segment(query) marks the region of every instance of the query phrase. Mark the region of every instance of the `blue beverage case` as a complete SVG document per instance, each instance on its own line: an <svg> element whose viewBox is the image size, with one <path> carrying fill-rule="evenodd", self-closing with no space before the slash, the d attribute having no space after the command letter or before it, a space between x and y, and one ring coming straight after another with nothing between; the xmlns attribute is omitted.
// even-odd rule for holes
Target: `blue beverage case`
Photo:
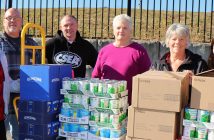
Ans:
<svg viewBox="0 0 214 140"><path fill-rule="evenodd" d="M54 100L58 100L62 99L63 95L60 95L60 90L62 87L62 79L66 77L67 77L71 78L72 70L71 65L59 65L56 64L52 65L21 65L20 68L20 92L21 100L48 101Z"/></svg>
<svg viewBox="0 0 214 140"><path fill-rule="evenodd" d="M56 140L56 139L58 135L50 136L40 136L36 135L38 136L34 135L30 135L21 133L19 133L19 140Z"/></svg>
<svg viewBox="0 0 214 140"><path fill-rule="evenodd" d="M35 113L50 113L48 114L59 112L60 110L59 106L60 102L60 100L50 101L34 101L20 100L19 103L19 110L21 111L25 111Z"/></svg>
<svg viewBox="0 0 214 140"><path fill-rule="evenodd" d="M18 115L19 117L18 118L20 123L25 123L40 124L46 124L60 120L59 119L59 113L57 113L59 112L50 114L46 113L34 113L30 112L22 111L19 110L19 115Z"/></svg>
<svg viewBox="0 0 214 140"><path fill-rule="evenodd" d="M23 122L19 123L19 133L21 133L30 135L43 136L41 137L53 136L58 134L59 122L54 122L46 124L39 124L25 123L21 123Z"/></svg>

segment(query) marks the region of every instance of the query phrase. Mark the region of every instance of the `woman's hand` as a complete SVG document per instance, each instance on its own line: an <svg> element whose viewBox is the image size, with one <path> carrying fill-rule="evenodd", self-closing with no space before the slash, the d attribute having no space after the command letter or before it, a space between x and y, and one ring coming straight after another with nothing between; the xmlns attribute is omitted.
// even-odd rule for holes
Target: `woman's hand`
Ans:
<svg viewBox="0 0 214 140"><path fill-rule="evenodd" d="M189 74L190 82L190 86L192 83L192 76L194 76L194 73L190 70L185 70L182 72L187 72L188 76Z"/></svg>

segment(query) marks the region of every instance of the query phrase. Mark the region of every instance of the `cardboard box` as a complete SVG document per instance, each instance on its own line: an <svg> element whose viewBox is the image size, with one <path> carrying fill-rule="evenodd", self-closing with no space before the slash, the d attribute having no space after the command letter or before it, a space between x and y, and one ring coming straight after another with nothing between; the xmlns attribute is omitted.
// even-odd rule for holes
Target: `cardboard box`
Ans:
<svg viewBox="0 0 214 140"><path fill-rule="evenodd" d="M135 138L126 136L126 140L145 140L147 139Z"/></svg>
<svg viewBox="0 0 214 140"><path fill-rule="evenodd" d="M62 78L67 77L71 77L72 70L71 65L22 65L20 68L20 95L22 100L30 100L43 101L47 101L58 100L62 98L62 95L60 95L60 90L62 87Z"/></svg>
<svg viewBox="0 0 214 140"><path fill-rule="evenodd" d="M21 133L31 135L40 136L45 137L58 135L59 123L60 122L54 122L47 124L38 124L26 123L20 122L19 125L19 133Z"/></svg>
<svg viewBox="0 0 214 140"><path fill-rule="evenodd" d="M214 111L214 96L213 92L214 92L213 86L214 80L214 70L210 70L193 76L192 81L191 101L191 108L206 110Z"/></svg>
<svg viewBox="0 0 214 140"><path fill-rule="evenodd" d="M180 72L166 71L160 71L150 70L145 72L142 74L147 75L157 75L167 77L173 77L177 78L185 76L189 73L185 72Z"/></svg>
<svg viewBox="0 0 214 140"><path fill-rule="evenodd" d="M44 113L51 113L49 114L53 113L60 112L60 107L59 109L60 104L60 100L50 101L34 101L20 100L19 103L19 110L21 111L25 111L35 113L39 113L37 112Z"/></svg>
<svg viewBox="0 0 214 140"><path fill-rule="evenodd" d="M18 116L19 122L24 123L40 124L45 124L54 122L59 121L59 113L54 113L50 114L46 113L42 113L38 112L39 113L34 113L30 112L22 111L19 110L19 114Z"/></svg>
<svg viewBox="0 0 214 140"><path fill-rule="evenodd" d="M144 109L134 108L131 105L128 110L128 119L127 136L136 138L154 140L159 140L160 138L163 140L175 140L177 136L178 132L179 124L179 117L180 119L179 113L172 112L160 111Z"/></svg>
<svg viewBox="0 0 214 140"><path fill-rule="evenodd" d="M31 135L27 134L19 133L19 140L56 140L56 139L58 135L50 136L45 136L45 137L37 135Z"/></svg>
<svg viewBox="0 0 214 140"><path fill-rule="evenodd" d="M171 75L167 75L169 74L163 72L162 75L160 71L157 71L157 72L141 74L134 77L133 78L132 99L132 106L134 107L151 109L160 110L171 111L176 112L180 112L183 107L188 104L189 94L189 76L185 73L181 74L171 73Z"/></svg>

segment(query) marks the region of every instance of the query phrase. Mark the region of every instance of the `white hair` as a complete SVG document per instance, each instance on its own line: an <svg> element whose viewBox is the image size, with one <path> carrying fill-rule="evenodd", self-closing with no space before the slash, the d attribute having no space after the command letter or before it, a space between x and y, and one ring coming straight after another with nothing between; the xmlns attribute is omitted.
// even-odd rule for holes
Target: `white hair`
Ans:
<svg viewBox="0 0 214 140"><path fill-rule="evenodd" d="M126 14L122 14L115 16L113 20L113 28L117 25L115 24L121 21L124 21L128 23L130 29L132 30L132 18Z"/></svg>
<svg viewBox="0 0 214 140"><path fill-rule="evenodd" d="M175 23L173 24L167 29L166 33L166 37L165 41L167 48L168 46L168 44L170 39L173 35L175 32L178 36L187 38L187 48L190 44L190 33L189 28L185 25L177 23Z"/></svg>

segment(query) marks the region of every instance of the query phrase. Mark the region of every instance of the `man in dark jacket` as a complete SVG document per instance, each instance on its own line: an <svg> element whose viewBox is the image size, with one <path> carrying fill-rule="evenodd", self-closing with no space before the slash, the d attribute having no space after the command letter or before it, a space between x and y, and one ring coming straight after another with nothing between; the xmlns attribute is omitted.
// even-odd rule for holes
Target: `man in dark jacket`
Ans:
<svg viewBox="0 0 214 140"><path fill-rule="evenodd" d="M77 77L85 77L86 71L86 65L91 65L89 66L94 67L95 65L98 53L92 44L85 40L81 37L78 31L78 23L77 19L73 16L69 15L65 15L61 20L60 24L60 28L54 38L51 39L46 42L46 54L47 62L50 64L56 63L57 64L71 64L74 71L74 76Z"/></svg>
<svg viewBox="0 0 214 140"><path fill-rule="evenodd" d="M20 87L19 84L19 77L21 58L21 36L22 18L18 9L13 8L9 8L5 13L3 20L4 33L0 33L0 51L4 52L6 56L8 65L8 70L10 78L10 95L7 96L10 97L9 110L5 110L5 114L8 114L5 121L7 131L10 132L7 136L12 138L16 140L18 139L18 134L19 130L18 125L15 114L12 102L14 98L20 95L19 92ZM32 64L31 60L32 56L32 51L26 51L25 54L25 63L28 64ZM26 36L25 45L37 46L37 43L32 39ZM0 140L5 140L4 139L0 134ZM1 135L4 132L0 131Z"/></svg>

